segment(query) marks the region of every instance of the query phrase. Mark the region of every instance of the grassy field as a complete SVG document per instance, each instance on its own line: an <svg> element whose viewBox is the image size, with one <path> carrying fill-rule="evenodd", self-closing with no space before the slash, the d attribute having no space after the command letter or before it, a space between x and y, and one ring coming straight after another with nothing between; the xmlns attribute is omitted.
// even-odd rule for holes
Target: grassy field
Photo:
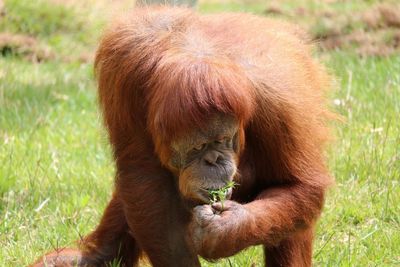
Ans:
<svg viewBox="0 0 400 267"><path fill-rule="evenodd" d="M0 29L0 266L25 266L46 251L71 244L96 226L112 191L114 168L97 106L91 59L102 27L111 11L125 7L121 3L112 5L105 1L87 1L83 4L78 1L52 1L6 0L1 8ZM345 122L333 125L338 138L329 150L330 167L338 183L330 190L317 233L314 256L315 266L400 266L400 54L395 51L385 56L369 55L360 56L356 49L344 48L332 50L321 50L317 54L335 76L337 89L331 93L332 107L345 118ZM273 12L261 1L223 1L203 1L198 8L203 12L216 12L224 10L253 12L261 14L284 15L302 8L307 11L329 10L348 14L373 7L377 1L303 1L280 1L279 12ZM261 266L262 254L260 248L252 248L232 258L203 266ZM318 29L318 18L305 16L297 22L311 29ZM294 16L283 16L287 19L297 21ZM390 31L397 32L396 26Z"/></svg>

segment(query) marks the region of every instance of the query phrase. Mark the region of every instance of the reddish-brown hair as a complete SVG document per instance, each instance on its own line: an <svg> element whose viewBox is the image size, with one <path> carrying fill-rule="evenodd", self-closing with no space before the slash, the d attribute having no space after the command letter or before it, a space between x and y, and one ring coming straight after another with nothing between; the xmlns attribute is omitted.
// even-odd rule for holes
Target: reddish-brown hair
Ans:
<svg viewBox="0 0 400 267"><path fill-rule="evenodd" d="M253 110L254 99L252 85L245 73L232 59L225 55L217 55L211 51L195 50L188 44L197 40L187 40L182 35L187 25L180 23L176 25L182 31L174 32L166 32L137 47L131 46L138 46L138 40L151 33L154 27L162 27L163 25L140 25L144 27L130 27L132 23L146 23L154 14L139 13L129 19L135 21L118 25L104 37L102 45L98 49L95 66L99 82L100 101L102 106L106 124L110 129L111 139L121 143L121 138L113 138L114 126L120 132L121 128L126 129L127 133L137 127L137 118L146 120L140 122L151 134L156 151L160 158L167 158L169 154L168 148L171 141L192 127L203 127L212 114L221 113L234 116L242 127L248 122ZM188 22L192 15L187 10L182 9L176 14L184 16ZM199 39L203 46L208 45L205 49L210 48L214 50L212 41ZM191 39L202 38L193 33ZM162 21L165 14L161 14L159 20ZM140 18L140 16L150 16L146 19Z"/></svg>
<svg viewBox="0 0 400 267"><path fill-rule="evenodd" d="M251 94L249 81L242 71L228 58L219 58L203 56L194 57L193 55L176 52L171 55L164 55L155 68L149 82L148 107L148 126L155 142L157 152L162 155L161 148L168 148L170 140L176 140L184 132L195 127L203 128L212 115L220 113L231 115L242 125L247 122L252 112L253 98Z"/></svg>
<svg viewBox="0 0 400 267"><path fill-rule="evenodd" d="M97 52L95 66L98 81L100 105L116 162L116 190L97 229L83 240L83 250L75 253L85 265L100 266L121 256L121 265L131 266L137 264L139 255L144 251L154 266L200 266L197 254L210 259L230 256L249 246L264 244L266 266L311 266L313 231L315 222L322 210L326 188L332 180L326 167L324 151L329 135L328 120L334 117L326 105L325 91L330 88L330 79L325 70L311 55L312 46L303 31L288 23L245 14L198 15L191 10L180 8L154 7L137 9L126 18L117 20L105 33ZM205 127L210 117L219 114L232 116L238 121L241 149L235 180L239 185L233 191L231 204L232 212L213 217L228 220L210 229L203 225L200 229L200 237L190 230L201 219L182 201L176 176L165 166L169 156L170 142L195 128ZM56 261L65 259L57 254L52 259Z"/></svg>

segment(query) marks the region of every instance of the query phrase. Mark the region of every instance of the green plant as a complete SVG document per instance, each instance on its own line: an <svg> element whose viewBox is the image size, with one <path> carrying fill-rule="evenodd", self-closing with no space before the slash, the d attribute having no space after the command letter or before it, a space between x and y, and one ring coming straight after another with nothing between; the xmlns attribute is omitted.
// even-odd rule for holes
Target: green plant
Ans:
<svg viewBox="0 0 400 267"><path fill-rule="evenodd" d="M215 204L213 203L220 202L221 204L223 210L224 208L224 201L226 200L226 196L229 190L229 189L233 189L237 184L233 181L231 181L224 186L224 187L217 189L212 189L208 190L210 202L210 204Z"/></svg>

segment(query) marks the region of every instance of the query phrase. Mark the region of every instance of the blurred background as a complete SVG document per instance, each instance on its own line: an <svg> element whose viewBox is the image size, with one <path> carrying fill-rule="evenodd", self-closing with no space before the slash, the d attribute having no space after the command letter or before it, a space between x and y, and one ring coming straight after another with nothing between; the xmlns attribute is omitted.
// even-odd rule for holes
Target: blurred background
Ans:
<svg viewBox="0 0 400 267"><path fill-rule="evenodd" d="M25 266L46 251L69 245L95 227L112 192L114 168L96 101L96 86L93 75L93 55L104 27L109 20L132 9L136 1L116 0L0 0L0 266ZM319 223L314 248L314 266L400 266L400 5L399 1L353 0L297 0L267 1L253 0L189 0L185 3L203 13L231 12L248 12L290 21L307 29L316 45L315 56L326 64L330 73L336 77L334 88L330 95L332 107L345 118L344 122L333 125L337 138L329 150L329 164L337 182L329 193L323 215ZM262 266L262 249L256 247L247 250L228 260L222 260L213 264L204 262L204 266Z"/></svg>

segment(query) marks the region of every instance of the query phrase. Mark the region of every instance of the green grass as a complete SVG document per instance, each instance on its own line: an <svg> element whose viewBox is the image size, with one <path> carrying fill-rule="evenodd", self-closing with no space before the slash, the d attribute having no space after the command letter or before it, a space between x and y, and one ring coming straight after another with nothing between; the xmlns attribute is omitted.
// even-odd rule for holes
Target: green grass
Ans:
<svg viewBox="0 0 400 267"><path fill-rule="evenodd" d="M0 59L0 266L25 266L46 251L62 246L70 245L95 227L112 192L114 169L96 101L96 93L91 64L83 64L58 58L39 63L31 62L17 56L9 55ZM373 57L361 58L348 51L337 51L319 55L337 78L337 89L331 96L333 107L346 118L344 123L334 125L338 138L329 151L330 167L338 182L329 193L316 235L314 259L315 266L400 266L400 61L398 55L386 58ZM91 51L99 34L98 27L104 23L100 15L85 22L85 10L78 12L72 8L43 1L43 6L33 5L31 1L6 1L6 10L16 22L0 23L1 31L33 35L59 53L65 56L83 51ZM232 266L262 266L262 253L260 248L251 248L230 259ZM234 4L204 4L199 8L204 12L227 10L246 10L257 13L263 12L263 5L256 1L254 5ZM334 8L344 9L369 6L365 1L353 1L351 5L346 2L336 2ZM231 266L227 259L213 264L207 262L204 266ZM296 8L285 1L285 8ZM34 14L39 11L50 16Z"/></svg>

